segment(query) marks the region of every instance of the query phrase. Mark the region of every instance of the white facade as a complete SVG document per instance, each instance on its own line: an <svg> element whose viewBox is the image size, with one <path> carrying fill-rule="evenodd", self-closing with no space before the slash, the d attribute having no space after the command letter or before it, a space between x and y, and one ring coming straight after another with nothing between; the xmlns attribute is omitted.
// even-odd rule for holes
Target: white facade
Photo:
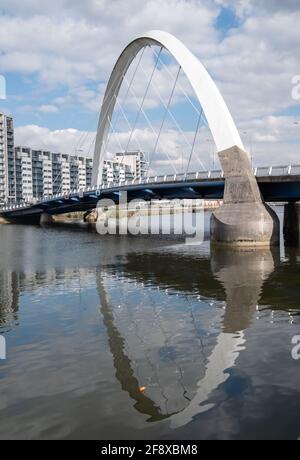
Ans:
<svg viewBox="0 0 300 460"><path fill-rule="evenodd" d="M32 177L33 179L32 168L32 160L31 153L30 149L26 148L16 148L15 151L16 178L16 190L17 200L22 199L26 201L31 201L33 198L33 184Z"/></svg>
<svg viewBox="0 0 300 460"><path fill-rule="evenodd" d="M113 160L122 165L128 165L133 173L134 177L138 178L142 178L146 176L148 165L144 151L131 151L133 152L117 153L116 154Z"/></svg>
<svg viewBox="0 0 300 460"><path fill-rule="evenodd" d="M86 187L87 185L87 167L88 169L86 158L82 156L70 156L70 184L71 190L78 189L82 189Z"/></svg>
<svg viewBox="0 0 300 460"><path fill-rule="evenodd" d="M34 150L28 147L17 146L15 149L14 155L16 172L16 196L17 201L31 201L34 199L40 199L44 196L50 196L56 194L60 194L69 193L73 190L83 189L91 185L92 173L92 158L80 156L56 153L40 150Z"/></svg>
<svg viewBox="0 0 300 460"><path fill-rule="evenodd" d="M129 164L123 163L115 157L113 160L104 160L103 168L103 172L102 183L105 185L115 182L129 180L133 179L134 175L134 169Z"/></svg>
<svg viewBox="0 0 300 460"><path fill-rule="evenodd" d="M0 202L14 201L16 197L15 167L14 156L14 141L13 118L0 113Z"/></svg>
<svg viewBox="0 0 300 460"><path fill-rule="evenodd" d="M11 187L15 186L16 201L29 202L40 199L45 196L50 196L58 194L67 194L75 190L84 189L92 185L92 176L93 162L92 158L82 156L57 153L41 150L34 150L28 147L20 146L14 147L14 153L11 164L13 165ZM144 160L144 156L143 152L128 152L123 159L123 154L116 154L114 160L106 160L104 163L103 176L103 183L108 184L121 181L130 180L135 177L139 177L140 171L144 171L147 164ZM7 161L5 156L3 161L0 154L0 174L3 163L3 168L4 184L6 184L7 170ZM8 201L4 195L3 202Z"/></svg>

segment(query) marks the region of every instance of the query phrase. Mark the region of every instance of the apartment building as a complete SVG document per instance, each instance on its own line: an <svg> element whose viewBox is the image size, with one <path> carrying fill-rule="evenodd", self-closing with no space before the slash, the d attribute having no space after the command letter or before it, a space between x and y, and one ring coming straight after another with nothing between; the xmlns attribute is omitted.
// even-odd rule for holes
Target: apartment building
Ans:
<svg viewBox="0 0 300 460"><path fill-rule="evenodd" d="M127 165L133 173L134 177L138 178L142 178L146 176L147 171L148 167L148 162L146 158L145 152L141 151L130 151L123 153L116 153L113 159L116 163L123 165Z"/></svg>
<svg viewBox="0 0 300 460"><path fill-rule="evenodd" d="M8 202L16 200L16 187L15 172L14 149L14 137L13 118L2 113L0 113L0 202Z"/></svg>
<svg viewBox="0 0 300 460"><path fill-rule="evenodd" d="M63 153L55 153L44 150L36 150L26 146L20 146L14 147L14 135L13 118L0 112L0 203L8 203L16 201L27 201L38 200L45 196L67 193L73 190L83 189L92 185L92 179L93 159L79 155L71 155ZM143 177L147 170L147 163L144 151L117 153L112 160L104 160L103 173L103 184L107 184L121 180L129 180L135 177Z"/></svg>
<svg viewBox="0 0 300 460"><path fill-rule="evenodd" d="M134 177L134 173L129 165L120 163L116 160L104 160L103 167L102 184L106 185L113 182L117 182L121 180L129 180Z"/></svg>
<svg viewBox="0 0 300 460"><path fill-rule="evenodd" d="M44 196L67 193L75 189L83 189L91 185L92 181L92 172L93 162L92 158L81 156L58 153L53 153L49 151L37 150L22 146L16 146L14 155L16 187L16 197L17 201L31 201L34 199L40 199Z"/></svg>
<svg viewBox="0 0 300 460"><path fill-rule="evenodd" d="M19 147L15 149L15 163L16 177L15 175L16 183L16 198L18 202L23 199L26 201L32 200L33 196L33 184L32 163L31 150L28 148L21 148Z"/></svg>
<svg viewBox="0 0 300 460"><path fill-rule="evenodd" d="M86 158L82 156L70 156L70 186L71 190L77 189L79 188L83 188L87 186L87 165Z"/></svg>

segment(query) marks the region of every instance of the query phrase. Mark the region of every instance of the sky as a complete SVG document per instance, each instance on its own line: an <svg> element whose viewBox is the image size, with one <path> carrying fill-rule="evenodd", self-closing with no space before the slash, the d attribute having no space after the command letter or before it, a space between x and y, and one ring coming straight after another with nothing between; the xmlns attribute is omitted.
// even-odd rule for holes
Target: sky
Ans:
<svg viewBox="0 0 300 460"><path fill-rule="evenodd" d="M252 154L255 165L300 163L300 42L300 5L298 0L149 0L88 0L84 2L77 0L0 0L0 74L6 80L6 99L0 99L0 110L13 115L15 124L15 143L67 153L81 152L91 156L101 103L109 75L120 53L132 39L148 30L158 29L170 32L183 42L203 63L223 95L247 149ZM186 102L182 89L197 106L193 93L185 76L180 74L179 80L180 88L176 93L170 107L183 132L179 132L172 119L168 114L154 161L155 169L172 172L169 162L179 170L187 162L197 123L197 115ZM163 51L161 58L165 65L159 63L144 106L153 129L140 117L131 148L135 148L138 141L150 156L163 113L163 106L157 96L157 89L166 105L173 83L170 73L175 77L177 69L176 62ZM137 101L141 102L144 90L156 58L151 50L145 49L142 65L134 86L135 96L130 93L125 105L125 112L133 125L137 112ZM201 125L194 154L192 167L212 167L215 161L214 148L208 129ZM116 113L117 122L110 144L108 154L126 147L130 132L126 119Z"/></svg>

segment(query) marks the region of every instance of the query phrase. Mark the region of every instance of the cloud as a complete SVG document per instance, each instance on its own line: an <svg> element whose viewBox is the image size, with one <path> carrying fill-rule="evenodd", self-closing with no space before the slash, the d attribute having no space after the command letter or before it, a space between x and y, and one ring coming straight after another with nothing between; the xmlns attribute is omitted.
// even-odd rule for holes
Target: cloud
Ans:
<svg viewBox="0 0 300 460"><path fill-rule="evenodd" d="M293 75L299 74L300 50L299 45L300 33L295 24L300 23L300 9L297 1L257 0L148 0L144 2L117 0L92 0L85 2L77 0L55 0L47 3L34 0L2 0L1 8L4 13L0 18L0 73L15 71L23 76L29 75L34 77L37 93L50 94L47 102L43 96L43 104L39 104L39 115L43 117L69 109L80 118L83 108L96 113L99 109L107 79L116 60L123 48L132 38L148 29L163 29L171 32L185 43L201 60L212 75L226 100L241 133L247 132L255 146L255 157L257 161L278 163L283 145L288 159L296 160L296 152L300 137L297 130L291 130L293 115L299 108L299 102L291 98ZM154 75L153 84L144 102L144 107L150 110L153 118L160 104L156 92L157 88L166 104L170 92L171 78L160 66ZM61 149L71 149L70 140L80 136L80 130L73 133L66 129L46 132L40 142ZM222 39L215 25L222 8L230 8L239 20L239 27L230 28ZM140 72L134 86L134 95L130 93L127 99L127 109L133 111L141 101L147 81L146 77ZM146 49L143 64L145 72L149 74L153 59ZM169 132L166 142L169 151L173 149L175 136ZM187 81L180 75L180 83L190 96L192 92ZM174 98L172 107L184 99L179 91ZM119 134L120 140L128 128L123 120ZM176 67L172 62L168 69L174 74ZM36 100L28 103L33 107L37 104ZM39 136L32 132L35 143ZM59 95L51 96L59 88ZM147 132L143 125L140 132Z"/></svg>
<svg viewBox="0 0 300 460"><path fill-rule="evenodd" d="M40 112L47 113L54 113L58 112L58 108L54 105L46 104L38 107L38 109Z"/></svg>
<svg viewBox="0 0 300 460"><path fill-rule="evenodd" d="M74 154L79 151L83 154L87 154L92 155L92 148L95 137L95 132L84 131L80 131L72 128L59 130L51 130L47 128L36 125L27 125L15 128L15 144L18 145L28 146L34 149L38 149L49 150L53 152L58 152Z"/></svg>

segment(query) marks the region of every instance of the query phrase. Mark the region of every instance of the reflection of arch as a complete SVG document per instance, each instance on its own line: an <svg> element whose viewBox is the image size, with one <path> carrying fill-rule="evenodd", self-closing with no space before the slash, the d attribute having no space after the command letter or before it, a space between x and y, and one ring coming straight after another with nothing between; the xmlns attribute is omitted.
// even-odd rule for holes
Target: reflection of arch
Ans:
<svg viewBox="0 0 300 460"><path fill-rule="evenodd" d="M179 40L167 32L159 31L151 31L132 41L123 51L117 61L111 74L105 93L100 115L97 133L94 156L93 179L93 184L96 185L102 183L102 172L104 156L111 117L113 112L117 96L121 86L124 77L131 63L139 51L143 48L149 45L158 45L163 47L169 51L177 61L182 68L188 79L202 107L218 151L221 151L236 145L244 150L243 145L236 127L221 94L210 76L202 64Z"/></svg>
<svg viewBox="0 0 300 460"><path fill-rule="evenodd" d="M172 414L166 414L166 418L170 417L172 429L188 424L197 415L214 407L213 395L213 391L226 382L230 377L230 369L235 365L240 353L245 347L246 338L244 333L249 326L262 292L263 285L274 269L274 254L270 251L249 251L235 252L215 249L211 254L211 270L209 270L209 261L192 256L180 259L183 270L187 275L173 278L178 266L174 261L177 255L165 253L157 261L158 252L144 254L146 262L140 253L128 255L123 267L122 273L127 278L141 282L145 282L183 292L196 292L189 283L190 279L190 273L194 271L195 276L200 282L198 291L200 295L210 297L210 289L217 294L217 298L223 299L223 290L216 289L216 284L221 283L226 293L226 308L223 319L223 327L217 337L216 343L212 351L206 358L205 372L197 382L196 392L184 409ZM107 303L104 285L99 290L102 307L101 307L110 341L115 339L119 344L117 354L115 348L111 348L116 368L116 375L122 386L136 402L138 393L129 392L128 382L124 385L120 379L122 375L120 362L129 367L125 372L125 381L129 375L133 385L137 389L138 382L134 376L130 361L124 352L124 345L125 341L114 324L114 316ZM154 402L150 399L151 405L141 403L135 406L139 411L152 415L151 420L155 420L152 414L153 410L163 418ZM116 267L112 265L109 269L109 273L116 274ZM171 267L175 267L173 273L168 277ZM206 278L202 282L201 277L206 273ZM122 356L121 361L117 356Z"/></svg>
<svg viewBox="0 0 300 460"><path fill-rule="evenodd" d="M130 359L129 359L124 350L125 346L123 338L114 324L114 318L111 307L109 305L105 288L100 272L97 277L97 283L101 306L100 309L103 316L103 321L107 331L110 349L113 356L114 364L116 371L116 376L123 390L127 391L132 399L136 401L135 408L140 412L149 416L150 416L149 421L159 421L169 417L173 414L162 414L160 410L151 399L142 393L139 389L139 383L132 368Z"/></svg>

